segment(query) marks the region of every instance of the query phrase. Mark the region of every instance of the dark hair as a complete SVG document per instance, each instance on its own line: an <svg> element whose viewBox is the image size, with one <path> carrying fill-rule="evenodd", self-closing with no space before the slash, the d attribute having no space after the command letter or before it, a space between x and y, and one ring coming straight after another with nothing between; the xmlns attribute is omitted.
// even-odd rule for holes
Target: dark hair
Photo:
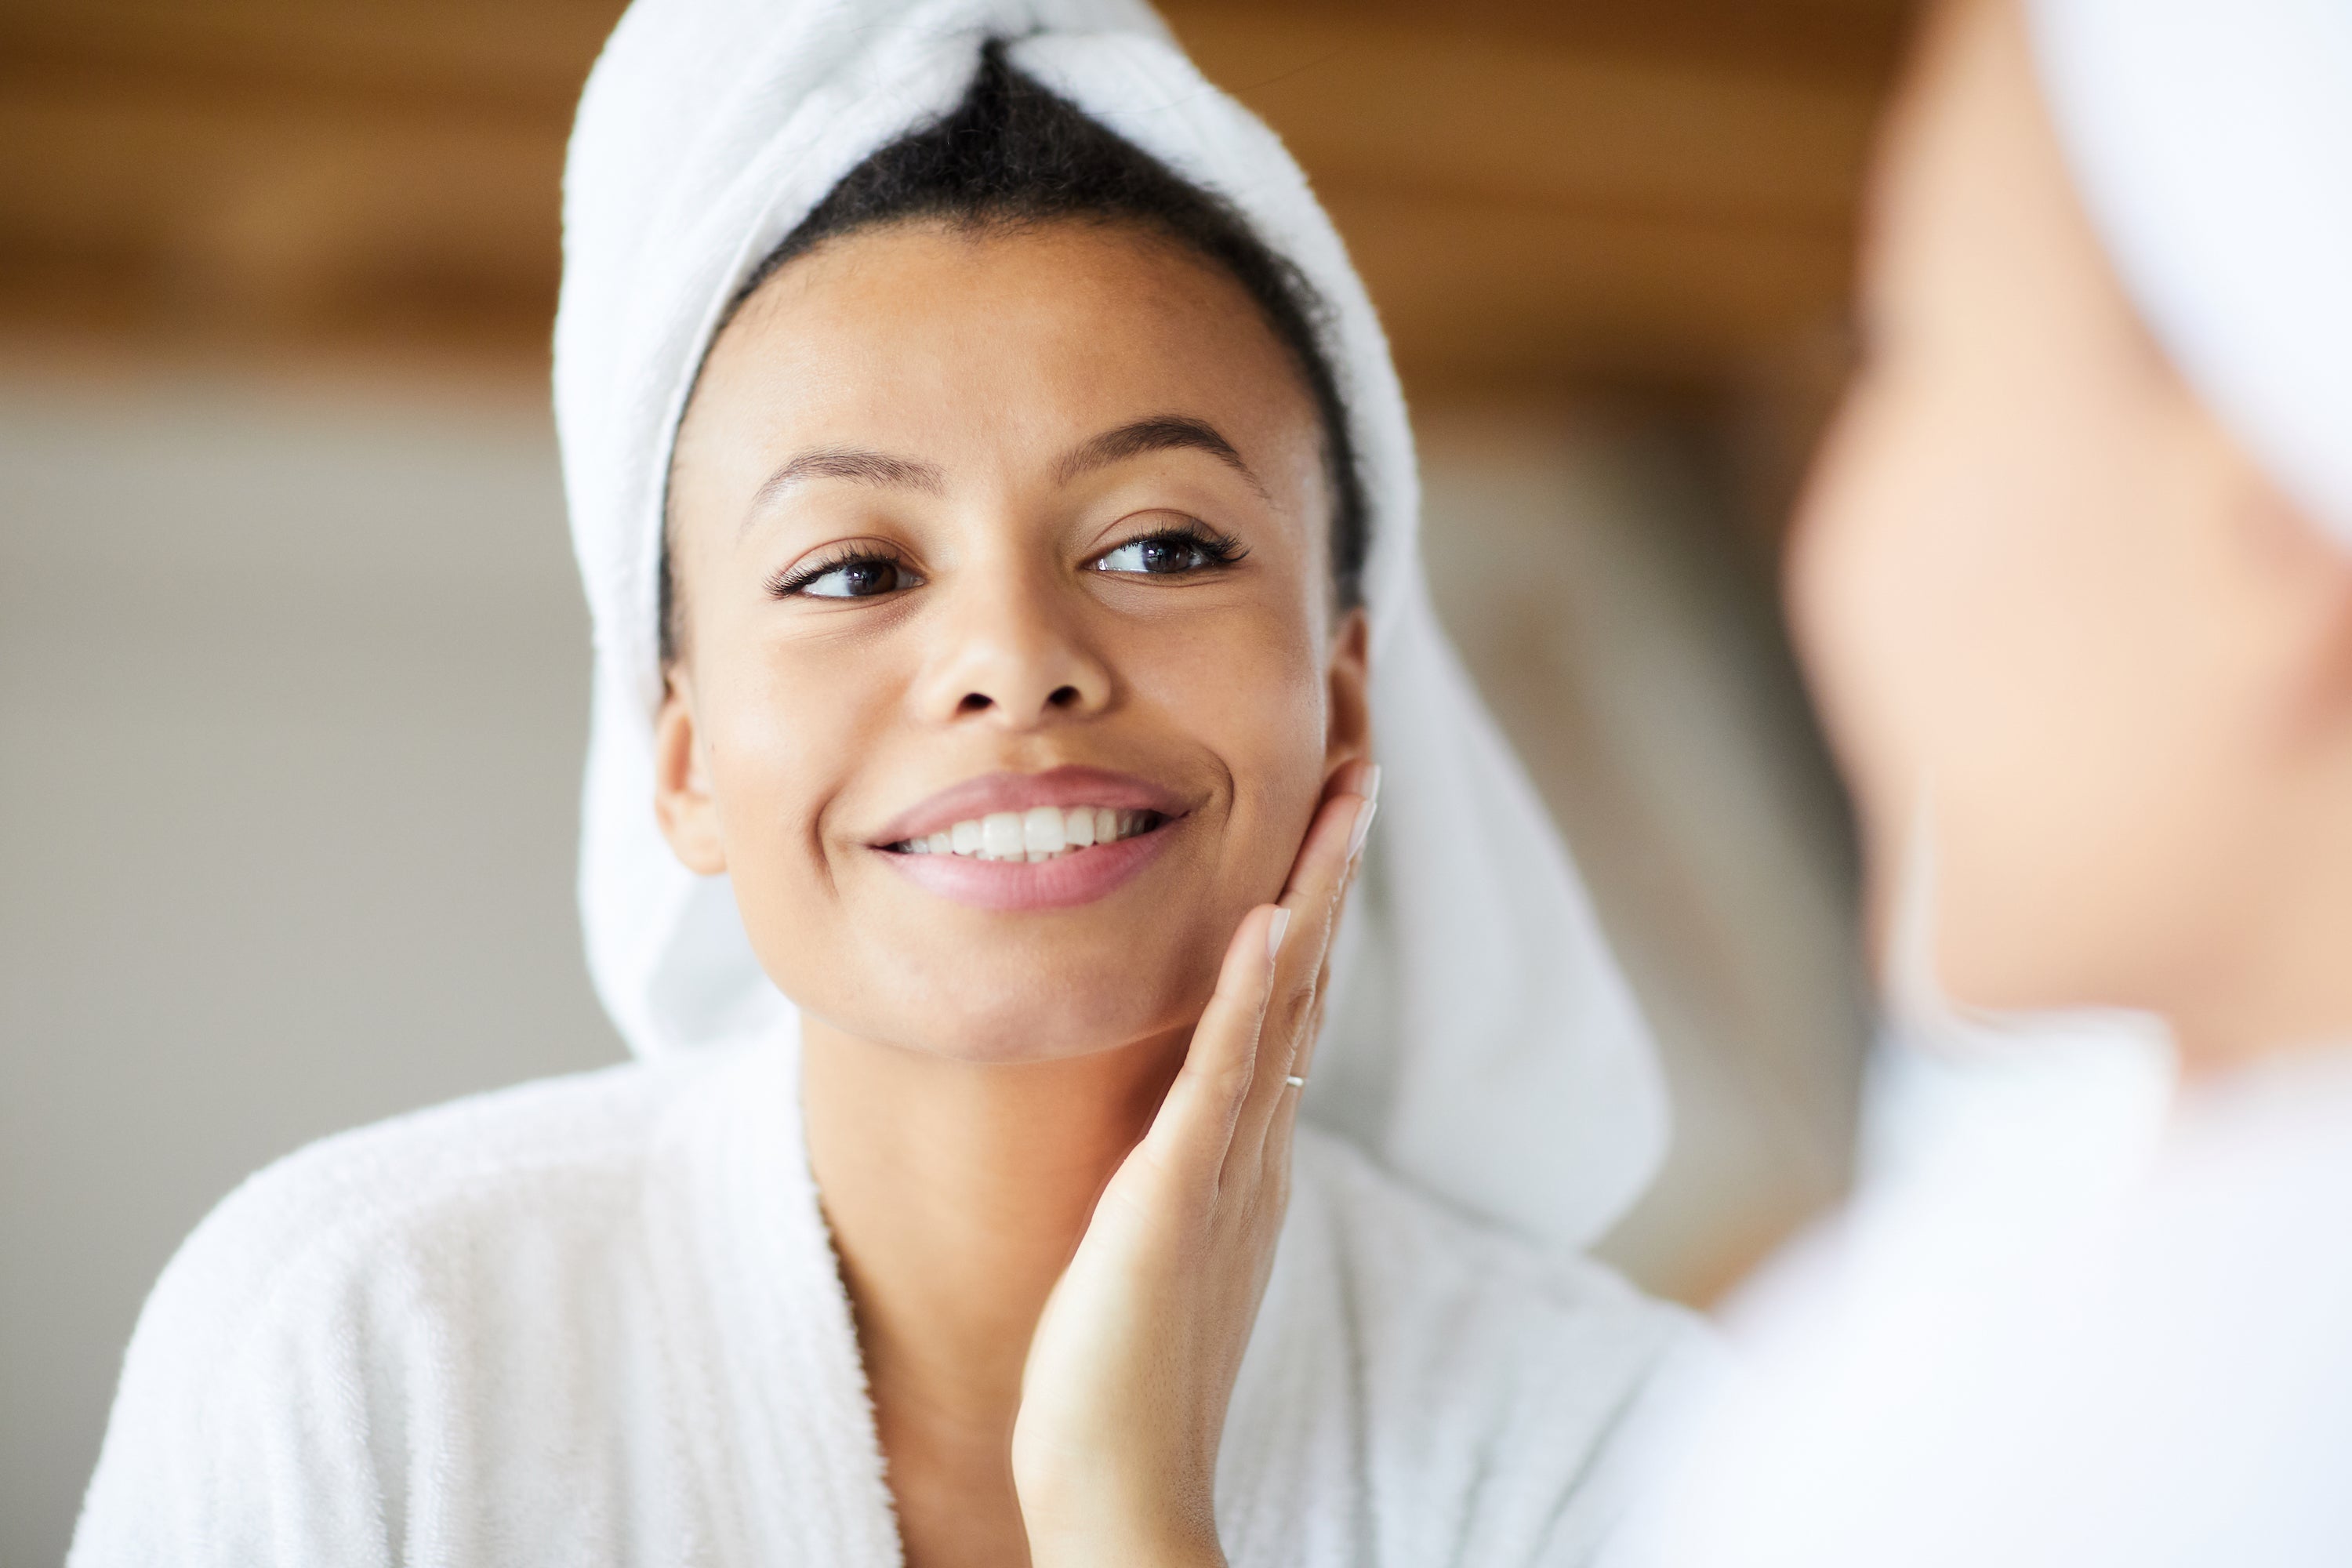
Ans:
<svg viewBox="0 0 2352 1568"><path fill-rule="evenodd" d="M1241 285L1297 363L1319 415L1331 487L1330 563L1337 601L1343 609L1360 605L1370 524L1344 404L1319 335L1328 310L1300 270L1261 241L1240 213L1011 67L1000 40L985 45L976 76L959 105L939 121L881 148L850 172L761 263L729 302L712 342L754 292L784 266L832 238L893 222L930 219L974 231L1016 229L1060 220L1136 225L1179 243L1225 271ZM666 528L659 585L661 657L667 667L679 647L678 610Z"/></svg>

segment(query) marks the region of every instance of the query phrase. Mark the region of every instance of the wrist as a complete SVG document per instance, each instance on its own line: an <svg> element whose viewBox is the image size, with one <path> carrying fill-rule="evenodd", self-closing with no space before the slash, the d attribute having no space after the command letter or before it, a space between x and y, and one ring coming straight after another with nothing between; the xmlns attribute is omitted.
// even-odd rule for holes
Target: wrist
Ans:
<svg viewBox="0 0 2352 1568"><path fill-rule="evenodd" d="M1189 1532L1172 1536L1163 1532L1117 1528L1085 1531L1059 1530L1042 1535L1033 1531L1030 1537L1031 1568L1100 1568L1108 1563L1127 1568L1226 1568L1226 1561L1213 1531L1205 1536Z"/></svg>
<svg viewBox="0 0 2352 1568"><path fill-rule="evenodd" d="M1208 1492L1196 1487L1121 1487L1097 1475L1095 1485L1077 1489L1016 1485L1034 1568L1098 1568L1105 1563L1132 1564L1139 1568L1225 1568Z"/></svg>

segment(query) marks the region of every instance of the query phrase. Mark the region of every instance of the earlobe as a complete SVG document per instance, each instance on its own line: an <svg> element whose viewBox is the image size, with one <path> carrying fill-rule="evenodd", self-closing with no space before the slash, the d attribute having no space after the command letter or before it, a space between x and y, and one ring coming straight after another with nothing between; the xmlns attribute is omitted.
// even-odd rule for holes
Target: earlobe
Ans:
<svg viewBox="0 0 2352 1568"><path fill-rule="evenodd" d="M723 840L702 749L690 687L682 672L671 673L655 722L655 812L665 837L677 858L688 869L701 875L718 875L726 869Z"/></svg>

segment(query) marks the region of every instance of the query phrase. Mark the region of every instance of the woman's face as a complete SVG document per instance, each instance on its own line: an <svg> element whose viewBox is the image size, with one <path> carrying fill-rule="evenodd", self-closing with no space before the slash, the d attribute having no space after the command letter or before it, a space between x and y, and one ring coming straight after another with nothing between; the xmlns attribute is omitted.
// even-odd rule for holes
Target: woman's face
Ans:
<svg viewBox="0 0 2352 1568"><path fill-rule="evenodd" d="M1363 617L1333 612L1323 433L1299 373L1239 285L1187 252L1129 229L1066 223L978 235L914 223L853 233L790 263L749 302L714 346L680 437L673 483L673 566L685 633L658 728L658 811L675 850L696 871L729 874L754 948L780 987L812 1016L863 1038L976 1060L1045 1059L1121 1045L1190 1025L1242 914L1277 895L1328 776L1367 752Z"/></svg>
<svg viewBox="0 0 2352 1568"><path fill-rule="evenodd" d="M1802 504L1787 585L1801 650L1863 817L1874 919L1883 945L1915 826L1931 820L1937 971L1955 998L1994 1008L2107 1004L2175 1010L2183 977L2229 972L2272 935L2261 911L2295 855L2315 672L2343 629L2344 572L2179 379L2132 310L2076 200L2038 92L2021 16L2012 0L1974 0L1945 8L1929 30L1880 170L1864 279L1866 359Z"/></svg>

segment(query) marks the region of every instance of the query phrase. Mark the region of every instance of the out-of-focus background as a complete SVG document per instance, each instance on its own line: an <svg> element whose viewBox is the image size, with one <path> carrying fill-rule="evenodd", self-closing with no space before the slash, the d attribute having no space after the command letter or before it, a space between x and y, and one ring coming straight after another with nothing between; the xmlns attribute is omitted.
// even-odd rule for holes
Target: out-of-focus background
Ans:
<svg viewBox="0 0 2352 1568"><path fill-rule="evenodd" d="M321 1133L478 1089L615 1060L622 1050L587 989L570 897L588 658L545 401L562 153L572 103L617 0L0 0L0 1564L55 1562L95 1454L119 1358L145 1289L187 1228L247 1172ZM1389 323L1425 444L1429 556L1442 609L1566 830L1668 1054L1679 1128L1670 1169L1605 1250L1651 1287L1701 1303L1841 1188L1866 1018L1843 813L1787 654L1772 586L1785 508L1837 384L1853 220L1871 124L1902 42L1902 0L1171 0L1169 16L1202 67L1285 135L1329 205Z"/></svg>

